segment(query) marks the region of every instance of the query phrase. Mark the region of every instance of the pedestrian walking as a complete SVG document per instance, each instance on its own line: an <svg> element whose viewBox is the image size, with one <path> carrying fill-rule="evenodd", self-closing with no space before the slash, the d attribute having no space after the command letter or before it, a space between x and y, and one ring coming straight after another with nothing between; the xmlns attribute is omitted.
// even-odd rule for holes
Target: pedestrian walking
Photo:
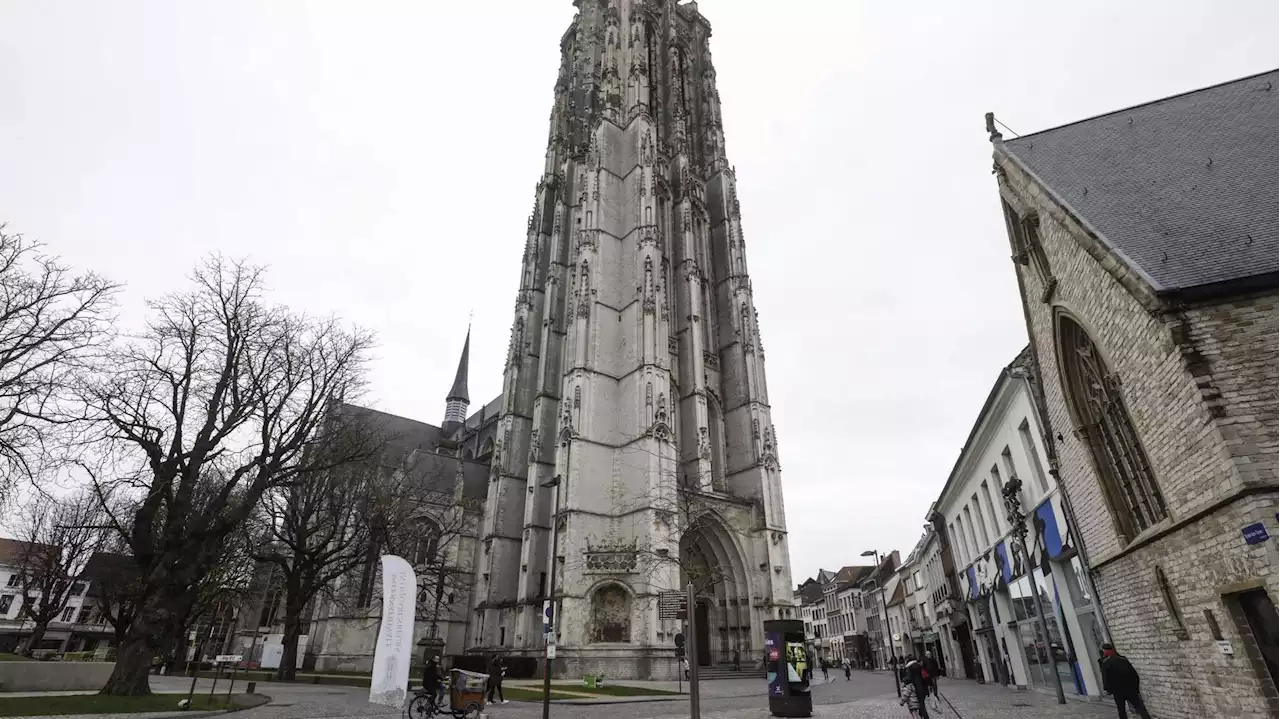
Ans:
<svg viewBox="0 0 1280 719"><path fill-rule="evenodd" d="M923 704L919 696L916 692L915 687L909 684L905 684L902 688L900 704L907 707L912 717L919 717L923 707Z"/></svg>
<svg viewBox="0 0 1280 719"><path fill-rule="evenodd" d="M505 673L505 669L500 655L496 654L492 657L489 667L489 677L486 698L487 702L493 703L496 694L498 702L503 704L508 703L504 696L502 688L502 680Z"/></svg>
<svg viewBox="0 0 1280 719"><path fill-rule="evenodd" d="M734 671L741 671L740 654L740 650L736 647L735 647L732 654L733 660Z"/></svg>
<svg viewBox="0 0 1280 719"><path fill-rule="evenodd" d="M691 671L689 662L687 657L681 659L684 673L684 677L686 681L689 681L691 677Z"/></svg>
<svg viewBox="0 0 1280 719"><path fill-rule="evenodd" d="M824 682L829 682L829 662L825 657L820 660L821 664L821 668L824 678Z"/></svg>
<svg viewBox="0 0 1280 719"><path fill-rule="evenodd" d="M923 665L924 680L926 692L925 700L931 694L934 698L935 708L940 708L940 701L938 693L938 678L941 672L939 663L933 655L932 651L926 651Z"/></svg>
<svg viewBox="0 0 1280 719"><path fill-rule="evenodd" d="M847 681L851 681L851 664L848 658L844 658L842 661L842 667Z"/></svg>
<svg viewBox="0 0 1280 719"><path fill-rule="evenodd" d="M927 705L924 700L926 693L923 665L910 654L902 659L901 679L905 698L908 686L918 700L918 708L913 712L913 716L917 716L921 719L929 719L929 715Z"/></svg>
<svg viewBox="0 0 1280 719"><path fill-rule="evenodd" d="M1104 691L1111 693L1116 703L1119 719L1127 719L1126 703L1132 705L1138 716L1144 719L1150 719L1140 692L1140 676L1127 658L1117 652L1112 644L1108 643L1102 646L1103 654L1100 663Z"/></svg>

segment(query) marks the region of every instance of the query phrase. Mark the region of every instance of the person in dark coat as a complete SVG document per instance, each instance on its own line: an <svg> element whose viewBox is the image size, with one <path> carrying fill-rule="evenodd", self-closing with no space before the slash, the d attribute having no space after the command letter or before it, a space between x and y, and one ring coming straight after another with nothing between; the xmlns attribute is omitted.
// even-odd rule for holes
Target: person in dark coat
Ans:
<svg viewBox="0 0 1280 719"><path fill-rule="evenodd" d="M1150 719L1140 692L1140 677L1128 659L1116 651L1113 644L1103 644L1103 656L1100 661L1103 689L1112 694L1117 707L1119 719L1127 719L1126 703L1132 705L1139 716L1143 719Z"/></svg>
<svg viewBox="0 0 1280 719"><path fill-rule="evenodd" d="M938 688L937 681L940 674L940 666L938 662L931 651L926 651L925 656L922 662L924 671L926 675L924 678L926 688L935 698L936 703L938 694Z"/></svg>
<svg viewBox="0 0 1280 719"><path fill-rule="evenodd" d="M924 700L926 696L926 683L924 677L923 665L910 654L902 659L901 668L901 680L903 684L911 686L914 694L919 699L918 716L922 719L929 719L929 715L927 705Z"/></svg>
<svg viewBox="0 0 1280 719"><path fill-rule="evenodd" d="M507 703L503 694L502 685L502 681L504 673L504 666L500 655L494 654L491 660L489 668L489 676L486 701L493 702L496 693L499 703L503 704Z"/></svg>
<svg viewBox="0 0 1280 719"><path fill-rule="evenodd" d="M425 662L423 670L423 691L431 697L433 703L438 704L441 685L441 674L438 656L432 656Z"/></svg>

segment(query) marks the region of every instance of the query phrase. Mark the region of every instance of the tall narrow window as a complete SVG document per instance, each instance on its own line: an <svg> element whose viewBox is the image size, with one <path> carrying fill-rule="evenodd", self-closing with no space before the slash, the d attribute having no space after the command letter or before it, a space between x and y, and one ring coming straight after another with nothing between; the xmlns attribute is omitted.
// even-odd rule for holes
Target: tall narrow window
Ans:
<svg viewBox="0 0 1280 719"><path fill-rule="evenodd" d="M968 564L972 556L967 543L964 524L961 515L956 515L955 524L957 530L954 535L957 539L957 545L960 549L960 564Z"/></svg>
<svg viewBox="0 0 1280 719"><path fill-rule="evenodd" d="M992 545L992 538L988 530L988 525L979 499L979 495L976 493L971 496L970 501L977 515L979 535L982 541L982 546L985 547Z"/></svg>
<svg viewBox="0 0 1280 719"><path fill-rule="evenodd" d="M1031 471L1037 481L1042 494L1047 493L1049 489L1046 473L1029 426L1029 420L1025 417L1019 426L1018 431L1026 457L1031 466Z"/></svg>
<svg viewBox="0 0 1280 719"><path fill-rule="evenodd" d="M969 506L967 504L963 510L968 532L968 537L971 543L973 550L973 557L976 558L986 546L980 545L978 541L973 522L972 513ZM977 508L975 503L975 510Z"/></svg>
<svg viewBox="0 0 1280 719"><path fill-rule="evenodd" d="M992 488L994 484L995 492L999 492L1002 485L1001 478L997 469L993 467L991 471L991 482L983 482L981 486L981 492L986 510L991 515L994 533L998 535L1002 534L1001 527L1008 522L1002 522L1001 514L995 508L1003 506L1003 501L995 502Z"/></svg>
<svg viewBox="0 0 1280 719"><path fill-rule="evenodd" d="M1092 455L1104 490L1117 521L1119 531L1126 539L1130 539L1167 517L1166 505L1120 394L1117 375L1107 373L1104 361L1097 348L1082 327L1064 314L1058 320L1059 343L1064 385L1082 438Z"/></svg>

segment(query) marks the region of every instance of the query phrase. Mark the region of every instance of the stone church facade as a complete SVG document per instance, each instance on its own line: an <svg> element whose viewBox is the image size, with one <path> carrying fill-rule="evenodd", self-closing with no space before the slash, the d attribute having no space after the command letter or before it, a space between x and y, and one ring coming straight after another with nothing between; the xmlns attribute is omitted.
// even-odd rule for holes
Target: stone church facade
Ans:
<svg viewBox="0 0 1280 719"><path fill-rule="evenodd" d="M1050 464L1075 509L1081 551L1095 582L1112 641L1137 667L1152 714L1163 718L1276 716L1277 482L1277 73L1269 72L1015 139L1004 140L988 117L999 187L1027 324L1044 396Z"/></svg>
<svg viewBox="0 0 1280 719"><path fill-rule="evenodd" d="M579 0L577 16L561 40L562 64L556 84L547 154L528 227L487 494L472 609L471 650L540 657L544 649L544 612L552 607L556 621L554 674L572 676L599 670L613 677L675 678L677 622L659 619L657 594L695 585L701 664L729 661L735 650L750 660L763 654L762 620L791 615L792 593L777 441L770 415L764 359L747 267L734 171L725 154L721 112L709 47L710 26L693 3L678 5L672 0Z"/></svg>

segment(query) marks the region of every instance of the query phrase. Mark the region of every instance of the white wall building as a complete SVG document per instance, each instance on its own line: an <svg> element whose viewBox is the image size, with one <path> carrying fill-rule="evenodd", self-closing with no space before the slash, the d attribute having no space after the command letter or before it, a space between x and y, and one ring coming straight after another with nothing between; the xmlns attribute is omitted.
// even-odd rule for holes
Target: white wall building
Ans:
<svg viewBox="0 0 1280 719"><path fill-rule="evenodd" d="M1001 373L934 508L944 520L963 596L967 604L967 626L956 638L970 643L985 681L1050 689L1055 665L1067 694L1100 695L1096 660L1104 636L1090 587L1074 548L1075 542L1060 496L1043 460L1042 434L1027 375L1031 363L1026 350ZM1014 476L1021 480L1020 500L1027 536L1028 563L1010 532L1002 491ZM1050 634L1047 648L1038 633L1035 600L1038 595Z"/></svg>
<svg viewBox="0 0 1280 719"><path fill-rule="evenodd" d="M73 583L70 598L58 617L51 621L40 645L35 648L37 654L62 652L106 650L115 632L104 620L91 591L91 584L87 579ZM16 540L0 539L0 652L12 653L31 635L34 624L22 611L23 598L18 561L23 544ZM31 599L38 599L38 593Z"/></svg>

